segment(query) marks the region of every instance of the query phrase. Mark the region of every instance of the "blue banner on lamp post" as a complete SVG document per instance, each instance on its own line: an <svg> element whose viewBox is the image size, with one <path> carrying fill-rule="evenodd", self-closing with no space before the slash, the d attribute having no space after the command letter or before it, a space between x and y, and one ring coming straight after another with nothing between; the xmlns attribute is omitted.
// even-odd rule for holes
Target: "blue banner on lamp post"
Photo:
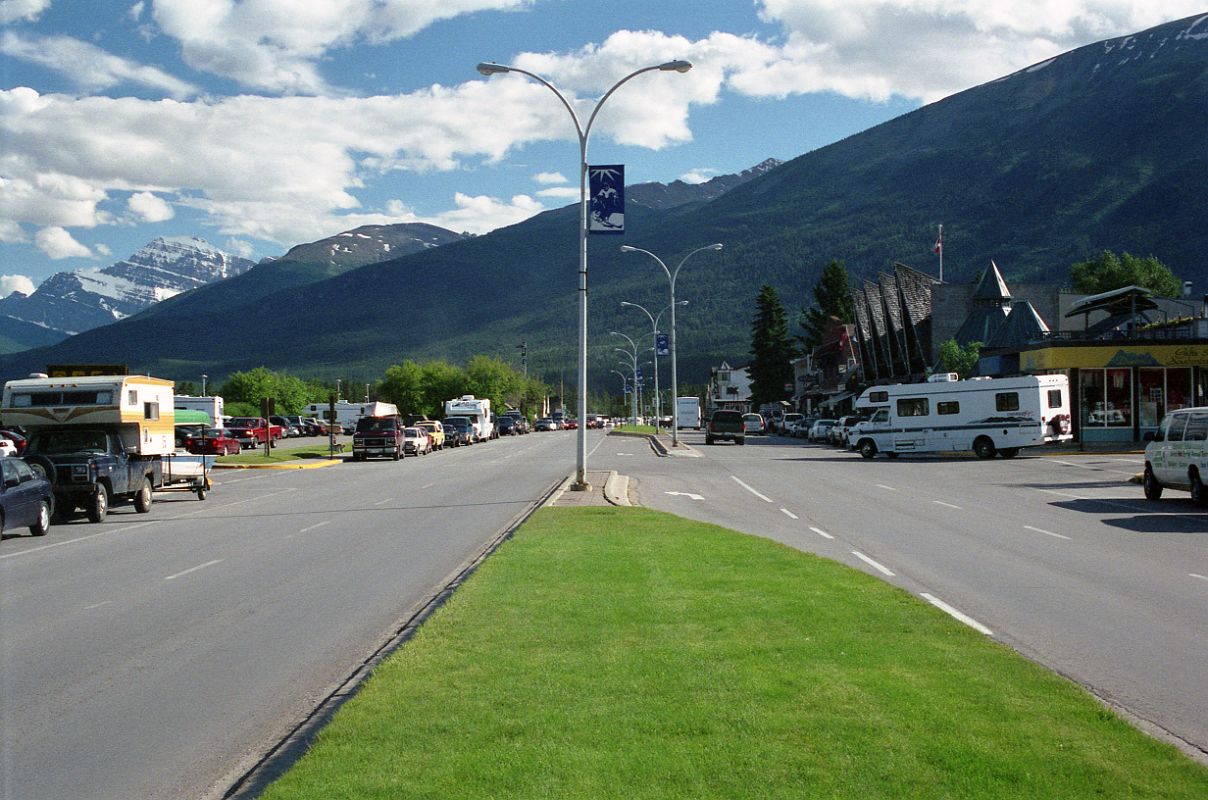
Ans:
<svg viewBox="0 0 1208 800"><path fill-rule="evenodd" d="M624 205L624 165L600 165L588 167L589 179L589 201L588 234L623 234L625 210Z"/></svg>
<svg viewBox="0 0 1208 800"><path fill-rule="evenodd" d="M659 356L666 356L670 354L669 341L669 336L665 333L657 333L655 338L656 354Z"/></svg>

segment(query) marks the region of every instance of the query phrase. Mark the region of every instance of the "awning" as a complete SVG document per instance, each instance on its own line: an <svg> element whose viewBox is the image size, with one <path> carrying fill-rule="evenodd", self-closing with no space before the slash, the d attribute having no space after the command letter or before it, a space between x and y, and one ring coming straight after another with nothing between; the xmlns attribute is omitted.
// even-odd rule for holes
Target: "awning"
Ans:
<svg viewBox="0 0 1208 800"><path fill-rule="evenodd" d="M819 405L825 407L832 408L847 399L853 396L856 393L850 392L842 392L828 397L820 402Z"/></svg>

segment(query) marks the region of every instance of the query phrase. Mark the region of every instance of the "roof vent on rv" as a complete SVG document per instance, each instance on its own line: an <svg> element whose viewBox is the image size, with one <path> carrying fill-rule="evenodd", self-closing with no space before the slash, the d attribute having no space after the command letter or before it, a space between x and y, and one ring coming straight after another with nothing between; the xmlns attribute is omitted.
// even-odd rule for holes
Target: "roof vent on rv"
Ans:
<svg viewBox="0 0 1208 800"><path fill-rule="evenodd" d="M28 378L33 379L45 379L49 377L47 373L39 373L35 372L29 374Z"/></svg>
<svg viewBox="0 0 1208 800"><path fill-rule="evenodd" d="M942 382L955 382L959 380L959 375L954 372L948 372L946 373L936 373L928 377L927 382L933 382L937 383Z"/></svg>

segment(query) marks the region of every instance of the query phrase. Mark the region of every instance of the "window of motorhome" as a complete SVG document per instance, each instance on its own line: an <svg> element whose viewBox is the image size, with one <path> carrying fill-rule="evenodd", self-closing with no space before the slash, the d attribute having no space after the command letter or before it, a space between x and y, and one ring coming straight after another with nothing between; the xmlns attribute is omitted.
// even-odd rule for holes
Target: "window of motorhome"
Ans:
<svg viewBox="0 0 1208 800"><path fill-rule="evenodd" d="M897 409L898 416L907 417L912 417L925 416L929 415L929 402L927 398L902 398L898 400Z"/></svg>
<svg viewBox="0 0 1208 800"><path fill-rule="evenodd" d="M29 393L13 393L11 400L13 407L18 408L59 406L70 405L109 405L112 401L112 394L108 391L99 392L93 391L70 391L53 390Z"/></svg>
<svg viewBox="0 0 1208 800"><path fill-rule="evenodd" d="M159 413L159 402L144 402L144 420L157 420L160 418Z"/></svg>
<svg viewBox="0 0 1208 800"><path fill-rule="evenodd" d="M137 390L133 389L129 389L128 394L127 405L136 406L138 403L137 394Z"/></svg>
<svg viewBox="0 0 1208 800"><path fill-rule="evenodd" d="M958 401L942 401L937 403L937 414L942 415L954 415L960 413L960 405Z"/></svg>
<svg viewBox="0 0 1208 800"><path fill-rule="evenodd" d="M1048 406L1050 409L1062 407L1062 392L1059 388L1053 390L1049 390L1047 394Z"/></svg>
<svg viewBox="0 0 1208 800"><path fill-rule="evenodd" d="M889 395L887 391L876 391L874 392L870 392L868 398L869 402L878 403L888 403Z"/></svg>
<svg viewBox="0 0 1208 800"><path fill-rule="evenodd" d="M1018 411L1020 407L1019 402L1019 396L1017 392L1006 392L1002 393L996 393L995 398L997 412L1007 412Z"/></svg>

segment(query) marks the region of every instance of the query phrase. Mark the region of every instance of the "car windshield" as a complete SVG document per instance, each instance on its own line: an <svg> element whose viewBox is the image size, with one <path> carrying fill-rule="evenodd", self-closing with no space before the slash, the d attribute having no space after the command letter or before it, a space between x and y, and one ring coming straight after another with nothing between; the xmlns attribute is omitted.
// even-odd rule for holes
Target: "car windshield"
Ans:
<svg viewBox="0 0 1208 800"><path fill-rule="evenodd" d="M397 423L394 417L362 417L357 421L356 432L370 432L393 431L397 429Z"/></svg>
<svg viewBox="0 0 1208 800"><path fill-rule="evenodd" d="M406 428L404 433L406 438L420 438L426 435L426 433L421 433L420 429L416 428Z"/></svg>
<svg viewBox="0 0 1208 800"><path fill-rule="evenodd" d="M85 452L90 453L103 453L107 451L106 432L97 430L67 430L63 431L47 431L34 434L27 448L28 454L56 454Z"/></svg>

